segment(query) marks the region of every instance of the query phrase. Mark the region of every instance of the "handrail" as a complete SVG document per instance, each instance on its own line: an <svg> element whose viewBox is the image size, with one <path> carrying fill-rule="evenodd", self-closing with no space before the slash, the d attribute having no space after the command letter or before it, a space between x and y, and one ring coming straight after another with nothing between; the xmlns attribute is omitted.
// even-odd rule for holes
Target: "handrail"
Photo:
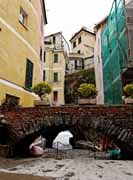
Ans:
<svg viewBox="0 0 133 180"><path fill-rule="evenodd" d="M67 153L62 150L60 150L58 145L60 144L66 146L67 147L71 145L68 145L64 144L59 141L57 141L56 144L57 144L57 148L52 148L57 150L56 157L57 158L58 158L59 152L60 152L66 155ZM55 143L54 142L54 144L55 144Z"/></svg>
<svg viewBox="0 0 133 180"><path fill-rule="evenodd" d="M71 145L68 145L64 144L59 141L55 142L57 143L57 148L52 148L56 150L57 150L56 153L56 158L58 159L59 152L60 152L66 155L68 153L63 151L64 150L60 150L58 145L60 144L66 146L67 147ZM94 145L93 143L94 147L95 150L96 141L96 137L94 140ZM96 159L96 151L94 150L94 159ZM88 150L89 150L89 149L88 148Z"/></svg>

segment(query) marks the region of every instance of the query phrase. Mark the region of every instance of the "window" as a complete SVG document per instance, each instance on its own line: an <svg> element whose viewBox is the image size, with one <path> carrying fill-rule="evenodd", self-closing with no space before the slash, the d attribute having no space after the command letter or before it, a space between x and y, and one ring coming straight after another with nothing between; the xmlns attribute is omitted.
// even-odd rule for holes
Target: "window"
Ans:
<svg viewBox="0 0 133 180"><path fill-rule="evenodd" d="M76 46L76 40L73 44L73 48L77 47Z"/></svg>
<svg viewBox="0 0 133 180"><path fill-rule="evenodd" d="M24 11L22 7L20 7L19 20L20 23L25 27L27 27L27 23L28 17L27 13Z"/></svg>
<svg viewBox="0 0 133 180"><path fill-rule="evenodd" d="M85 67L84 60L82 58L82 69L86 68Z"/></svg>
<svg viewBox="0 0 133 180"><path fill-rule="evenodd" d="M58 54L54 54L54 63L58 63Z"/></svg>
<svg viewBox="0 0 133 180"><path fill-rule="evenodd" d="M43 81L47 80L46 79L46 73L44 69L43 71Z"/></svg>
<svg viewBox="0 0 133 180"><path fill-rule="evenodd" d="M53 98L54 102L57 102L58 100L58 91L54 91L53 94Z"/></svg>
<svg viewBox="0 0 133 180"><path fill-rule="evenodd" d="M75 70L77 70L78 69L77 60L75 60Z"/></svg>
<svg viewBox="0 0 133 180"><path fill-rule="evenodd" d="M44 50L44 63L46 60L46 52Z"/></svg>
<svg viewBox="0 0 133 180"><path fill-rule="evenodd" d="M33 63L29 60L27 60L26 65L26 72L25 83L25 87L29 89L32 87L33 73Z"/></svg>
<svg viewBox="0 0 133 180"><path fill-rule="evenodd" d="M54 82L57 82L58 80L58 72L54 72Z"/></svg>
<svg viewBox="0 0 133 180"><path fill-rule="evenodd" d="M80 44L82 40L80 36L78 39L78 44Z"/></svg>
<svg viewBox="0 0 133 180"><path fill-rule="evenodd" d="M56 38L57 37L53 36L53 44L56 44Z"/></svg>
<svg viewBox="0 0 133 180"><path fill-rule="evenodd" d="M40 59L42 62L42 48L40 48Z"/></svg>
<svg viewBox="0 0 133 180"><path fill-rule="evenodd" d="M80 50L76 53L80 54L81 53Z"/></svg>
<svg viewBox="0 0 133 180"><path fill-rule="evenodd" d="M20 98L9 94L6 94L5 104L7 104L9 106L14 107L19 105Z"/></svg>

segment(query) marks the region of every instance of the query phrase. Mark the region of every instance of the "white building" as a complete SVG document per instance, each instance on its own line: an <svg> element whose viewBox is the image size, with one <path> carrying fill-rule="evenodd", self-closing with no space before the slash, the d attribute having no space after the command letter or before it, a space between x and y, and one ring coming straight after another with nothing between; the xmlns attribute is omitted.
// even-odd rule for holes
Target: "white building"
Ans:
<svg viewBox="0 0 133 180"><path fill-rule="evenodd" d="M106 22L107 18L105 18L94 27L94 30L96 34L96 43L94 53L94 64L96 84L97 94L97 104L104 104L104 95L103 80L103 72L102 63L101 48L101 34L104 26Z"/></svg>
<svg viewBox="0 0 133 180"><path fill-rule="evenodd" d="M95 37L95 33L91 31L84 27L82 27L79 31L74 34L70 40L71 44L71 52L69 56L68 69L69 67L69 74L79 71L83 69L95 68L94 67L94 55Z"/></svg>

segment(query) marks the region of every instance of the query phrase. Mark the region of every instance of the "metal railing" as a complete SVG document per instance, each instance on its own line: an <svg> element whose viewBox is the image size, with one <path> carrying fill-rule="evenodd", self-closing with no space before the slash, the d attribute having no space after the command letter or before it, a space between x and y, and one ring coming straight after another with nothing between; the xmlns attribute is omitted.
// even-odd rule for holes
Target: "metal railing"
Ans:
<svg viewBox="0 0 133 180"><path fill-rule="evenodd" d="M64 151L62 148L62 151L59 147L59 145L62 145L67 148L70 147L70 145L67 145L62 143L58 141L59 142L56 142L57 147L55 148L56 147L52 148L56 150L56 159L59 159L61 153L61 155L64 154L62 155L67 155L67 153L64 148ZM65 149L67 150L69 149Z"/></svg>
<svg viewBox="0 0 133 180"><path fill-rule="evenodd" d="M58 141L57 143L56 141L56 147L54 147L52 148L56 151L54 151L55 159L64 159L69 158L67 159L71 159L75 156L73 154L69 154L68 151L73 149L68 148L71 146L69 145L67 145L62 143ZM97 157L97 151L95 149L96 145L96 142L93 143L93 148L94 150L90 150L90 148L86 149L83 150L88 150L88 154L85 155L87 159L88 158L92 158L97 159L98 155ZM60 147L58 146L63 145L65 147L66 147L66 149L64 148L60 149ZM103 157L105 160L105 152L101 152L103 153ZM50 151L49 149L48 154Z"/></svg>

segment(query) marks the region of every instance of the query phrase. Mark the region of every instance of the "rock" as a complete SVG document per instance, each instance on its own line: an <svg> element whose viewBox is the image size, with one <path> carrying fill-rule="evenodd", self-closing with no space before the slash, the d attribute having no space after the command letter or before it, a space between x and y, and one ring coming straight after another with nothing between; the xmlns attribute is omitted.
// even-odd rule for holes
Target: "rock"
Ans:
<svg viewBox="0 0 133 180"><path fill-rule="evenodd" d="M32 146L38 146L42 148L43 149L45 149L46 145L46 139L41 137L40 135L30 146L30 150Z"/></svg>
<svg viewBox="0 0 133 180"><path fill-rule="evenodd" d="M38 156L42 156L44 152L44 151L41 147L33 145L30 150L30 154L36 157Z"/></svg>

